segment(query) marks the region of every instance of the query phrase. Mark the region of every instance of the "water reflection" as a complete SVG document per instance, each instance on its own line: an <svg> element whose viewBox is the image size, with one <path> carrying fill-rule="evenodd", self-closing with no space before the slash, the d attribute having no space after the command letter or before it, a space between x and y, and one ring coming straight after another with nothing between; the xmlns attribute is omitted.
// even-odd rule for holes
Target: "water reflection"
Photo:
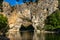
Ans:
<svg viewBox="0 0 60 40"><path fill-rule="evenodd" d="M34 32L34 27L31 25L30 25L27 27L26 27L22 25L21 24L21 28L18 30L20 30L21 38L23 40L33 40Z"/></svg>
<svg viewBox="0 0 60 40"><path fill-rule="evenodd" d="M10 40L21 40L21 36L19 32L17 31L12 31L10 32L9 33L8 38L10 38Z"/></svg>
<svg viewBox="0 0 60 40"><path fill-rule="evenodd" d="M38 39L39 40L45 40L45 33L41 33L37 35Z"/></svg>
<svg viewBox="0 0 60 40"><path fill-rule="evenodd" d="M60 40L60 34L52 33L47 33L49 34L45 34L45 40Z"/></svg>
<svg viewBox="0 0 60 40"><path fill-rule="evenodd" d="M25 33L24 31L22 35L21 33L21 36L22 40L33 40L33 36L34 36L33 32L31 32L25 31Z"/></svg>
<svg viewBox="0 0 60 40"><path fill-rule="evenodd" d="M60 40L60 34L50 33L41 33L36 35L36 33L31 32L27 31L23 31L23 34L20 33L22 32L18 33L20 32L16 32L14 35L14 33L10 33L10 40Z"/></svg>
<svg viewBox="0 0 60 40"><path fill-rule="evenodd" d="M11 39L9 40L45 40L45 33L36 34L35 32L29 31L24 31L20 32L13 32L9 33L9 36L7 36Z"/></svg>

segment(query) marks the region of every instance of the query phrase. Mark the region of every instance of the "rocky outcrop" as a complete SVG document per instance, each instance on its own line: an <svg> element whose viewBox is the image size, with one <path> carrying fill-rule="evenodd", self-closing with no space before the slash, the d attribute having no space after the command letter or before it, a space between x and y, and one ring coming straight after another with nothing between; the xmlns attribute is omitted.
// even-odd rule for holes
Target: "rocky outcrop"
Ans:
<svg viewBox="0 0 60 40"><path fill-rule="evenodd" d="M48 16L54 12L54 11L58 9L57 6L58 8L58 0L39 0L37 3L33 2L35 3L29 2L31 3L25 3L21 5L17 5L13 7L10 6L9 3L5 2L3 2L3 12L2 12L6 17L7 15L8 20L8 24L10 28L9 32L9 36L11 40L15 40L16 37L18 37L19 40L20 40L19 37L20 38L19 34L20 35L17 31L19 31L19 30L22 24L23 25L26 27L30 26L28 25L33 25L33 26L37 32L38 32L39 34L39 30L43 30L45 23L44 22L47 17ZM14 37L14 35L15 35L15 36ZM35 36L36 38L36 35ZM12 37L12 38L11 39L11 37ZM38 30L38 31L37 31L37 30Z"/></svg>
<svg viewBox="0 0 60 40"><path fill-rule="evenodd" d="M26 26L27 27L29 25L33 25L33 27L37 30L42 30L44 27L44 23L45 25L44 21L46 18L48 16L54 12L54 11L58 9L57 6L58 8L58 0L40 0L36 3L31 3L33 2L23 4L21 5L17 5L13 7L10 6L9 3L5 2L3 2L3 13L6 15L8 19L8 23L11 29L9 30L19 30L19 28L20 28L22 24Z"/></svg>

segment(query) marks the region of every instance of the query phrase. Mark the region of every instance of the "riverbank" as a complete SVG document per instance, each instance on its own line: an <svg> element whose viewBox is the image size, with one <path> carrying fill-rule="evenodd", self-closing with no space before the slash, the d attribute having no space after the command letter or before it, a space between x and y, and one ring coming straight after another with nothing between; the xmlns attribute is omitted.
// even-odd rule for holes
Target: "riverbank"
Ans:
<svg viewBox="0 0 60 40"><path fill-rule="evenodd" d="M49 31L41 30L43 31L37 30L37 34L42 33L56 33L53 31Z"/></svg>

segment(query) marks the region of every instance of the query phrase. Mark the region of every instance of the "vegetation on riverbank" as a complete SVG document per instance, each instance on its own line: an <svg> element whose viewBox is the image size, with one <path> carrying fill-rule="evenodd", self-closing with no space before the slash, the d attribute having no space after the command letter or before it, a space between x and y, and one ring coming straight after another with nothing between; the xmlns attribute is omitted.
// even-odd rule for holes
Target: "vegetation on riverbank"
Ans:
<svg viewBox="0 0 60 40"><path fill-rule="evenodd" d="M47 17L47 19L45 21L45 30L53 30L59 28L60 28L60 10L56 10L54 13Z"/></svg>
<svg viewBox="0 0 60 40"><path fill-rule="evenodd" d="M3 0L0 0L0 11L2 12L3 11L2 7L3 5L2 4Z"/></svg>
<svg viewBox="0 0 60 40"><path fill-rule="evenodd" d="M0 31L3 35L4 34L8 31L8 28L9 30L7 18L1 14L0 15Z"/></svg>
<svg viewBox="0 0 60 40"><path fill-rule="evenodd" d="M0 6L2 6L2 4L3 0L0 0Z"/></svg>
<svg viewBox="0 0 60 40"><path fill-rule="evenodd" d="M60 4L60 0L58 0L59 4L58 3L58 8L59 10L57 10L54 12L49 16L47 18L45 21L45 28L43 29L51 31L53 30L57 30L60 29Z"/></svg>
<svg viewBox="0 0 60 40"><path fill-rule="evenodd" d="M60 0L58 0L59 4L58 3L59 6L58 7L60 11Z"/></svg>

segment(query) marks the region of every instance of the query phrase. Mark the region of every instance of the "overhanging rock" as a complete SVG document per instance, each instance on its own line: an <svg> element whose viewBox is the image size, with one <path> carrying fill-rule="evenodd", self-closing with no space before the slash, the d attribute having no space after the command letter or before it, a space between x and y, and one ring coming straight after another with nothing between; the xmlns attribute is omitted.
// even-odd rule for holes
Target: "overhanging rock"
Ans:
<svg viewBox="0 0 60 40"><path fill-rule="evenodd" d="M17 5L12 7L8 4L10 3L4 2L3 3L3 13L7 16L8 20L8 23L11 29L12 31L12 29L15 30L19 30L19 28L20 28L22 24L26 26L27 24L27 26L32 24L35 29L38 30L42 30L44 27L44 23L45 25L44 21L46 18L48 16L54 12L54 11L58 9L57 6L58 8L58 0L38 0L38 2L34 2L33 4L33 2L29 3L25 3L21 5Z"/></svg>

